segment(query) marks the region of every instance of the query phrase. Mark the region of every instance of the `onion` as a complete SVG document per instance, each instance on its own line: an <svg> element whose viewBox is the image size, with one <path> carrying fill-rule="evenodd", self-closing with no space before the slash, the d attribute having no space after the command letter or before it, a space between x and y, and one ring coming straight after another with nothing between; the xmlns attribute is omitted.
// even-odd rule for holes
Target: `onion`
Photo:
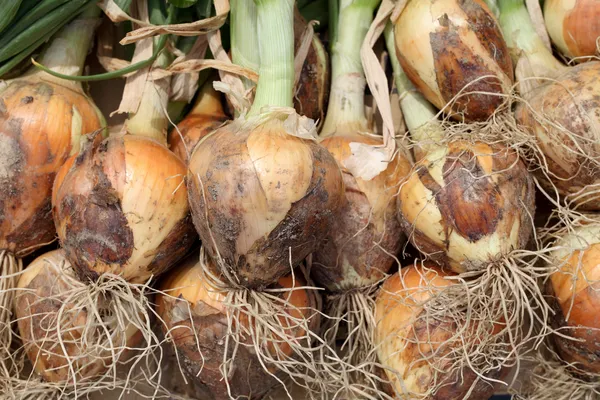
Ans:
<svg viewBox="0 0 600 400"><path fill-rule="evenodd" d="M396 52L402 67L411 80L430 102L440 109L445 109L449 102L454 113L461 113L467 121L484 120L494 113L504 99L502 95L510 92L513 81L513 73L509 53L496 20L483 1L477 0L460 1L456 0L411 0L394 23L395 29Z"/></svg>
<svg viewBox="0 0 600 400"><path fill-rule="evenodd" d="M178 125L176 129L171 130L168 141L170 148L179 158L187 163L189 156L199 141L204 137L222 125L228 118L225 113L221 101L221 96L212 88L213 81L211 78L202 88L190 113Z"/></svg>
<svg viewBox="0 0 600 400"><path fill-rule="evenodd" d="M557 269L551 276L546 286L556 312L552 319L553 326L559 330L554 339L558 353L563 360L579 370L600 374L600 367L597 362L597 355L600 351L600 319L595 312L600 306L600 240L600 219L596 216L592 216L592 222L579 225L575 227L566 234L559 238L555 244L556 249L552 255L552 263Z"/></svg>
<svg viewBox="0 0 600 400"><path fill-rule="evenodd" d="M553 42L562 54L568 57L579 57L592 56L598 52L598 39L600 36L600 3L596 0L546 0L544 4L544 16L547 30Z"/></svg>
<svg viewBox="0 0 600 400"><path fill-rule="evenodd" d="M452 399L488 399L494 392L494 385L482 379L466 365L457 372L451 364L452 355L467 339L455 336L460 329L450 315L445 319L430 318L426 310L426 304L451 285L451 281L444 278L449 275L431 263L417 264L402 269L385 281L377 298L375 312L377 323L375 338L378 358L384 367L388 378L398 394L399 398ZM501 373L495 372L486 377L492 379L501 378Z"/></svg>
<svg viewBox="0 0 600 400"><path fill-rule="evenodd" d="M248 115L240 117L207 136L199 143L190 159L188 177L191 208L195 226L210 256L218 261L219 269L232 283L251 288L264 288L286 274L319 246L329 227L335 211L343 202L343 184L340 171L333 157L321 146L315 142L313 122L297 115L292 108L293 68L293 1L287 0L271 4L257 4L259 37L267 38L260 47L261 70L255 100Z"/></svg>
<svg viewBox="0 0 600 400"><path fill-rule="evenodd" d="M138 328L131 321L115 319L114 311L118 304L97 293L93 297L96 302L88 304L93 308L72 301L74 294L82 290L87 291L87 286L75 279L75 272L65 256L64 249L49 252L35 259L20 277L17 286L18 290L15 300L15 308L19 331L27 355L36 373L48 381L57 383L82 384L91 379L104 374L118 363L125 362L143 338Z"/></svg>
<svg viewBox="0 0 600 400"><path fill-rule="evenodd" d="M157 313L164 322L163 331L173 340L188 375L202 382L208 389L213 399L246 398L259 398L276 385L283 376L282 371L257 356L256 351L268 353L272 357L293 363L294 348L276 331L262 332L259 326L263 323L255 317L250 310L241 313L237 319L232 320L233 311L228 307L228 293L213 286L206 270L216 270L216 264L203 256L199 262L196 254L187 259L165 277L160 286L162 293L157 299ZM302 288L306 284L301 278L288 275L280 279L275 287L283 290L275 294L279 299L272 318L278 320L286 335L301 343L307 336L302 324L298 325L295 321L311 318L309 325L316 329L318 322L313 311L317 306L315 292ZM235 346L228 338L232 330L247 331L240 346ZM223 370L225 361L229 367ZM261 337L256 336L261 331Z"/></svg>
<svg viewBox="0 0 600 400"><path fill-rule="evenodd" d="M599 179L600 163L600 113L600 100L597 95L599 88L597 76L600 72L600 62L585 63L569 69L557 61L536 34L522 0L507 0L499 3L501 11L500 21L508 43L515 54L521 54L517 66L517 78L523 84L521 90L526 100L518 105L515 116L517 121L535 140L536 149L540 154L538 175L546 189L557 191L571 206L589 210L600 210ZM537 81L531 78L542 78Z"/></svg>

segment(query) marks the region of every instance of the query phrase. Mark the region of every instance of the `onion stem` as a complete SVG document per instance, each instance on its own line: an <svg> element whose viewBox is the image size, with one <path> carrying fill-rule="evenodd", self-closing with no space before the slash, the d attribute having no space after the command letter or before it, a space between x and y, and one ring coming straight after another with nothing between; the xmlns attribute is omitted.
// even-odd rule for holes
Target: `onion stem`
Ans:
<svg viewBox="0 0 600 400"><path fill-rule="evenodd" d="M321 133L322 137L332 136L336 131L346 130L351 131L365 131L367 127L367 121L364 108L364 94L366 82L360 54L361 47L373 19L374 12L381 0L342 0L339 4L339 14L337 26L338 32L334 32L335 41L332 45L331 55L332 63L332 82L327 115Z"/></svg>
<svg viewBox="0 0 600 400"><path fill-rule="evenodd" d="M261 113L261 109L266 106L277 107L293 107L294 65L294 35L293 28L294 0L254 0L257 8L258 45L260 62L258 83L254 102L248 115L257 115Z"/></svg>
<svg viewBox="0 0 600 400"><path fill-rule="evenodd" d="M404 72L397 57L393 25L388 21L385 30L385 37L389 55L393 69L395 82L400 98L400 104L406 125L410 131L414 141L421 142L421 148L426 153L432 150L432 146L437 146L441 142L445 135L442 127L437 118L436 110L414 86ZM430 144L425 147L425 143Z"/></svg>
<svg viewBox="0 0 600 400"><path fill-rule="evenodd" d="M231 48L232 60L234 64L250 69L258 73L260 62L257 28L256 24L257 18L257 11L256 6L253 1L245 0L231 0L230 13L231 25ZM250 79L243 78L244 85L247 90L251 88L255 85Z"/></svg>
<svg viewBox="0 0 600 400"><path fill-rule="evenodd" d="M500 12L499 21L501 27L507 44L511 50L514 62L516 63L521 55L527 57L530 64L532 76L542 77L554 73L559 73L565 68L552 54L538 35L528 13L523 0L502 0L497 2L498 7Z"/></svg>

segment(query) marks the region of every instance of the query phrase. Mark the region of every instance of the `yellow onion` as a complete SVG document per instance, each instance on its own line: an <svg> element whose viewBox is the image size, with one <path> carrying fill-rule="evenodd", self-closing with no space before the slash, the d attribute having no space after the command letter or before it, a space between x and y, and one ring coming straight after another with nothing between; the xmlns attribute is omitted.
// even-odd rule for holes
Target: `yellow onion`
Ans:
<svg viewBox="0 0 600 400"><path fill-rule="evenodd" d="M35 259L27 268L18 281L15 308L20 337L27 355L36 373L49 382L70 383L80 382L104 374L118 363L124 363L142 339L142 335L135 325L126 320L120 320L112 315L113 307L110 298L86 306L73 302L73 294L86 285L77 280L73 269L66 257L63 249L49 252ZM102 321L96 320L101 315Z"/></svg>
<svg viewBox="0 0 600 400"><path fill-rule="evenodd" d="M544 4L544 16L547 30L555 46L567 57L573 57L592 56L598 52L598 39L600 36L600 3L596 0L546 0Z"/></svg>
<svg viewBox="0 0 600 400"><path fill-rule="evenodd" d="M453 142L446 146L434 149L425 155L414 167L413 171L402 186L398 199L399 217L413 245L421 252L458 273L484 269L491 263L515 249L523 248L527 243L532 232L532 217L535 207L535 196L533 180L515 151L482 143Z"/></svg>
<svg viewBox="0 0 600 400"><path fill-rule="evenodd" d="M510 92L514 77L509 52L499 27L493 15L482 0L410 0L394 24L397 55L404 70L410 79L431 103L442 110L457 95L463 90L469 95L460 96L451 106L454 113L462 113L467 121L487 119L504 100L502 95Z"/></svg>
<svg viewBox="0 0 600 400"><path fill-rule="evenodd" d="M206 386L214 399L247 398L260 398L278 383L276 376L281 379L281 371L267 363L263 365L259 359L253 346L255 342L271 354L279 353L278 358L293 358L293 348L279 337L244 338L242 346L235 346L232 341L226 341L231 329L236 330L235 324L239 324L247 326L255 323L252 317L242 313L232 326L228 316L229 311L226 301L227 293L214 287L205 276L201 262L208 262L207 268L214 271L216 267L212 261L204 258L199 262L197 253L187 259L166 276L160 286L162 294L157 297L157 313L164 322L163 327L165 333L172 339L179 354L183 361L182 365L189 376L198 380ZM287 303L277 303L279 308L277 316L281 325L288 335L305 341L306 333L302 327L292 322L293 319L306 318L313 314L317 305L315 292L301 288L307 284L301 278L288 275L280 279L275 287L281 289L288 289L276 295ZM223 376L222 365L225 359L231 360L233 364L228 376ZM318 319L312 319L311 326L316 328ZM228 395L228 385L232 396Z"/></svg>
<svg viewBox="0 0 600 400"><path fill-rule="evenodd" d="M558 353L563 360L579 370L599 374L600 370L597 360L600 349L600 318L596 312L600 307L600 223L597 219L594 223L582 224L560 238L555 245L559 248L552 254L553 266L557 269L551 276L546 286L548 294L555 311L552 321L553 326L560 330L554 335L554 339Z"/></svg>
<svg viewBox="0 0 600 400"><path fill-rule="evenodd" d="M494 392L494 385L482 379L467 366L459 370L447 371L453 367L449 364L445 355L456 350L452 347L461 346L460 340L454 336L458 329L456 321L452 319L428 318L425 308L425 304L451 285L451 281L443 279L449 275L431 263L420 265L413 265L403 268L385 281L377 298L375 312L377 323L375 338L379 360L385 368L386 374L391 384L400 398L445 399L488 399ZM501 378L502 372L495 372L486 377L493 379Z"/></svg>
<svg viewBox="0 0 600 400"><path fill-rule="evenodd" d="M209 80L202 88L199 93L193 108L183 121L178 124L176 129L172 129L169 135L168 141L170 149L182 160L187 163L189 156L199 141L204 137L222 125L228 118L223 109L221 101L221 96L213 89L213 80Z"/></svg>
<svg viewBox="0 0 600 400"><path fill-rule="evenodd" d="M329 150L341 167L344 182L346 203L337 210L336 217L332 222L322 247L313 254L314 267L312 271L315 280L329 290L335 292L372 285L382 279L395 263L395 257L405 240L400 224L395 217L396 199L402 180L409 174L411 167L410 162L401 155L396 155L384 171L380 172L376 177L368 181L355 177L343 166L343 162L351 155L350 143L355 142L376 146L383 143L382 139L356 133L338 133L323 140L321 144Z"/></svg>
<svg viewBox="0 0 600 400"><path fill-rule="evenodd" d="M170 267L188 251L196 238L189 213L185 183L185 164L163 145L152 138L127 134L123 135L117 134L103 140L98 135L87 144L77 158L66 164L56 179L53 194L53 212L59 239L79 276L94 279L107 272L118 275L133 283L145 283L151 276L160 274Z"/></svg>

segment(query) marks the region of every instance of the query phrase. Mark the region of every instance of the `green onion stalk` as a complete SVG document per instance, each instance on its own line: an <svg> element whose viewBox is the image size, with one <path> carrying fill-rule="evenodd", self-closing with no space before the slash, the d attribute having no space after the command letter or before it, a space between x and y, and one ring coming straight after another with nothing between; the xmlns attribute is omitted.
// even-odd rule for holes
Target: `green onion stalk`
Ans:
<svg viewBox="0 0 600 400"><path fill-rule="evenodd" d="M385 34L401 105L407 126L416 145L415 154L417 161L411 173L401 187L397 199L397 216L412 245L431 260L452 273L447 279L451 285L423 306L422 320L428 333L414 338L416 346L429 346L427 338L436 336L436 321L455 321L453 336L428 359L421 359L422 355L390 352L403 344L398 335L378 335L378 359L387 367L395 366L401 376L407 377L405 381L393 381L400 392L404 382L413 394L445 393L444 385L459 379L460 385L454 385L444 397L462 398L471 390L482 391L482 399L489 395L489 381L502 378L503 370L516 362L515 356L522 353L521 343L539 339L534 332L523 330L524 318L543 323L549 311L537 284L538 271L527 260L532 253L525 250L533 231L532 216L535 210L535 189L533 179L516 151L496 144L489 144L476 140L452 140L447 137L434 109L409 81L396 56L397 31L388 23ZM423 362L423 368L432 370L428 380L409 379L419 372L414 367ZM507 356L495 358L491 352L500 351ZM440 365L444 365L442 373L438 373Z"/></svg>
<svg viewBox="0 0 600 400"><path fill-rule="evenodd" d="M509 0L499 2L500 23L516 64L517 76L524 101L520 102L515 113L515 118L524 131L533 138L536 157L537 174L548 195L552 198L560 197L565 210L600 210L600 103L596 97L600 87L597 77L600 72L600 62L592 61L569 67L560 63L546 47L536 33L523 1Z"/></svg>
<svg viewBox="0 0 600 400"><path fill-rule="evenodd" d="M330 10L330 17L337 11L337 32L332 33L335 40L332 44L332 79L327 116L320 134L321 144L331 152L341 169L345 185L345 204L337 210L335 218L322 245L313 255L313 276L316 282L333 293L326 303L326 313L330 318L325 322L326 341L333 346L340 338L344 341L341 350L349 364L366 366L365 370L358 368L352 379L362 387L367 376L375 375L375 354L372 350L372 333L374 328L373 301L377 286L396 263L395 258L406 240L399 222L395 217L397 192L402 182L410 171L411 163L398 152L385 169L370 181L354 176L345 166L346 159L352 154L351 143L359 143L371 146L383 146L383 136L373 134L367 123L364 100L366 81L360 54L360 50L373 19L374 11L379 6L380 0L337 1ZM346 336L341 336L343 332L348 332Z"/></svg>
<svg viewBox="0 0 600 400"><path fill-rule="evenodd" d="M79 148L80 140L94 132L104 133L106 125L104 118L92 100L84 91L81 84L56 78L36 68L32 68L19 78L0 82L0 202L0 341L2 348L1 373L12 379L18 375L10 347L12 334L10 321L18 276L23 267L23 257L54 241L56 234L54 223L50 217L52 186L58 171ZM61 28L54 36L40 58L51 70L72 76L80 75L99 20L100 8L89 4L77 18Z"/></svg>
<svg viewBox="0 0 600 400"><path fill-rule="evenodd" d="M314 121L298 114L293 107L294 81L294 0L256 0L256 21L247 25L257 27L259 75L254 102L247 112L201 139L190 158L188 170L189 198L193 220L208 258L204 269L210 284L223 294L222 304L229 326L238 327L227 339L225 348L211 344L222 356L213 358L216 365L202 368L199 379L221 391L224 385L232 397L248 396L246 382L227 373L216 383L209 373L222 365L231 368L233 358L227 347L239 342L259 349L248 366L242 357L234 362L244 364L243 371L251 370L257 374L253 395L271 387L275 376L290 374L295 378L299 367L311 367L306 360L313 359L310 343L318 323L314 306L301 311L290 305L283 307L279 295L285 299L292 292L313 299L316 294L307 289L279 289L282 279L300 279L296 267L321 245L338 209L343 203L343 183L340 170L331 154L317 142ZM259 368L260 364L266 365L270 373Z"/></svg>

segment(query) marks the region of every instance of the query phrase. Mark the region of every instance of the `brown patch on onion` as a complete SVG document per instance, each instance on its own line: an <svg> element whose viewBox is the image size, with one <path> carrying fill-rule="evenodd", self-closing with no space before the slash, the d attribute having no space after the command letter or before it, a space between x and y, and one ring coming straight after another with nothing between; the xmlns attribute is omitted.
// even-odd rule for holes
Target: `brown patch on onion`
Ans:
<svg viewBox="0 0 600 400"><path fill-rule="evenodd" d="M252 119L247 121L239 119L219 129L208 136L198 145L190 160L188 177L190 204L195 225L209 254L217 260L222 273L233 284L253 288L261 288L275 282L297 265L309 254L317 249L335 217L335 210L343 204L343 182L336 162L326 149L312 141L291 135L278 117L267 117L261 121Z"/></svg>
<svg viewBox="0 0 600 400"><path fill-rule="evenodd" d="M211 271L216 269L214 263L201 254L200 262L196 253L167 276L161 285L162 294L157 298L157 313L165 322L165 335L172 340L183 362L183 366L188 376L198 380L207 387L215 399L225 399L241 397L259 398L276 385L295 364L296 350L307 345L308 331L318 327L317 303L316 292L302 287L306 284L301 278L289 276L280 279L272 295L272 309L263 309L257 304L238 305L238 309L230 307L231 294L211 278Z"/></svg>
<svg viewBox="0 0 600 400"><path fill-rule="evenodd" d="M95 280L104 273L108 272L116 274L133 283L142 283L168 269L189 250L196 238L189 214L185 177L185 165L162 144L148 138L130 135L116 135L104 140L96 136L75 160L65 165L66 171L60 172L55 183L53 199L53 211L59 237L69 259L73 264L79 276Z"/></svg>

